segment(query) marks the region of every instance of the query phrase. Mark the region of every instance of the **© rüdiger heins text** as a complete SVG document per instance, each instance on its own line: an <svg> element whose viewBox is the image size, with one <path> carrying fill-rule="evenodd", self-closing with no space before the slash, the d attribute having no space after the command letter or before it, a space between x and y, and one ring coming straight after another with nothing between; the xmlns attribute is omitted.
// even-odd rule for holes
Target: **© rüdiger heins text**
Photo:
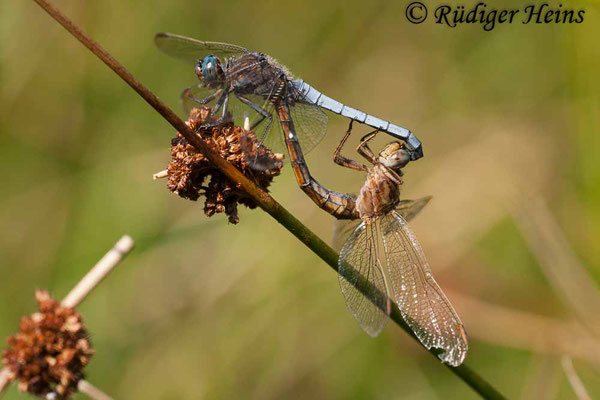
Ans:
<svg viewBox="0 0 600 400"><path fill-rule="evenodd" d="M579 10L564 8L561 3L556 6L552 6L548 3L543 3L531 5L527 5L520 9L495 9L489 8L485 2L480 2L468 10L464 5L442 5L437 7L434 14L436 23L445 25L452 28L462 24L481 24L485 31L491 31L499 24L511 24L515 23L530 24L581 24L584 20L585 9L577 9Z"/></svg>

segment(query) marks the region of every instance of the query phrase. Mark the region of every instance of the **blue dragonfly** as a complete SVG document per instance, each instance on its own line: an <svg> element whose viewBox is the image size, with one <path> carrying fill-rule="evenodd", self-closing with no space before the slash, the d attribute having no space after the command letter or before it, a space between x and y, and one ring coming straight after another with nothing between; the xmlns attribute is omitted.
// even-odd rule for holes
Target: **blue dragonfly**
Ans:
<svg viewBox="0 0 600 400"><path fill-rule="evenodd" d="M286 147L281 130L270 129L276 121L293 123L293 140L297 140L305 154L315 147L327 132L328 118L323 109L336 113L352 120L365 124L388 134L405 143L413 161L423 157L422 145L415 135L407 129L343 104L322 93L301 79L295 79L287 68L268 55L246 49L237 45L199 40L169 33L158 33L155 37L155 44L164 53L193 65L199 82L183 91L182 98L185 108L189 110L193 107L211 106L213 115L221 113L224 119L229 113L237 123L249 111L252 115L251 130L258 132L261 144L279 153Z"/></svg>

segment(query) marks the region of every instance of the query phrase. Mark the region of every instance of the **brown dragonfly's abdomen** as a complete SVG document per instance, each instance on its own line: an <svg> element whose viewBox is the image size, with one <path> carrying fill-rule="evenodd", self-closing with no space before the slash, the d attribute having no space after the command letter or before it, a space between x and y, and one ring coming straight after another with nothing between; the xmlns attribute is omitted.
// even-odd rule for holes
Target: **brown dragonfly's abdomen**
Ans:
<svg viewBox="0 0 600 400"><path fill-rule="evenodd" d="M369 223L386 214L397 206L399 202L400 192L400 185L389 177L385 170L384 166L377 164L369 173L367 179L360 192L356 200L356 209L362 220Z"/></svg>
<svg viewBox="0 0 600 400"><path fill-rule="evenodd" d="M321 208L338 219L358 219L359 217L355 205L354 199L349 195L328 190L315 180L312 178L299 186L320 208ZM297 178L302 175L306 175L303 171L302 165L291 165ZM304 180L303 176L301 179Z"/></svg>
<svg viewBox="0 0 600 400"><path fill-rule="evenodd" d="M299 186L319 207L338 219L358 219L359 215L357 211L354 199L350 195L331 191L325 188L311 176L308 167L305 162L304 157L296 136L294 126L289 114L289 110L288 106L279 102L277 109L281 124L285 134L285 141L290 157L291 166L293 170Z"/></svg>

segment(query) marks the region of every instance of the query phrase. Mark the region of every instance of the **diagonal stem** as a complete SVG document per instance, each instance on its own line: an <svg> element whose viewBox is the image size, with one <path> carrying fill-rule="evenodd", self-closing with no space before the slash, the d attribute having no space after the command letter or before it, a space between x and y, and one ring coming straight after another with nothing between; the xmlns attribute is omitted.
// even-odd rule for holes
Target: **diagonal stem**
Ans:
<svg viewBox="0 0 600 400"><path fill-rule="evenodd" d="M328 245L305 226L293 215L272 198L268 193L258 187L231 164L221 157L204 143L171 109L140 82L121 64L59 11L56 7L46 0L33 0L40 6L129 85L160 114L199 151L203 154L233 182L255 200L260 207L288 230L332 268L337 271L338 254ZM461 379L484 398L491 399L501 399L505 398L496 389L478 374L465 364L458 367L446 366ZM400 311L394 307L390 316L392 320L413 337L412 332L402 318ZM435 355L436 351L429 351Z"/></svg>

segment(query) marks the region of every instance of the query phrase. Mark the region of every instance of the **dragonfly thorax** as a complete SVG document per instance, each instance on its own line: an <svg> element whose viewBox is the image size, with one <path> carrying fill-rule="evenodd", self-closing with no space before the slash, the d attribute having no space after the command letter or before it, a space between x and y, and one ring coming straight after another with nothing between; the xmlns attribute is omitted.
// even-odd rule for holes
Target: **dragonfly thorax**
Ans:
<svg viewBox="0 0 600 400"><path fill-rule="evenodd" d="M400 176L390 168L378 162L369 171L366 181L361 190L356 200L356 208L361 219L369 224L375 221L375 220L393 210L398 204L400 200L400 186L402 183Z"/></svg>
<svg viewBox="0 0 600 400"><path fill-rule="evenodd" d="M200 81L208 85L217 84L223 82L225 75L220 60L216 57L212 55L209 55L198 61L197 66L196 64L195 72Z"/></svg>

